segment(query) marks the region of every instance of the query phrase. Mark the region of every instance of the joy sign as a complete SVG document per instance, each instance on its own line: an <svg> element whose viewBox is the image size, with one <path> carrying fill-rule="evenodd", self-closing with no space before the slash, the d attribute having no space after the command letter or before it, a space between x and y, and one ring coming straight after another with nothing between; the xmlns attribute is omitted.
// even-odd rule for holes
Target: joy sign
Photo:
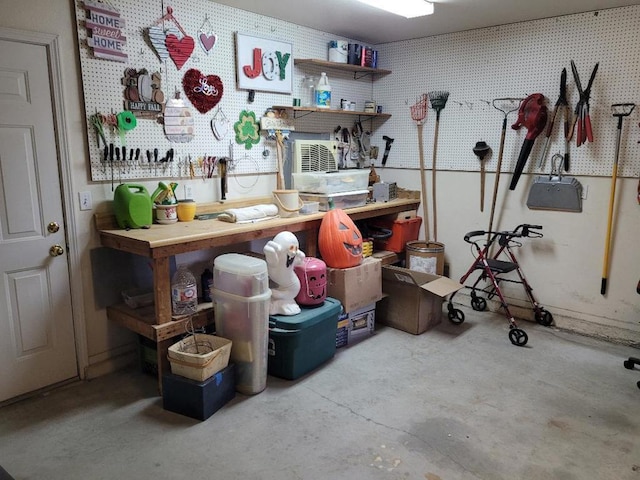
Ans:
<svg viewBox="0 0 640 480"><path fill-rule="evenodd" d="M237 32L236 36L237 46L237 69L238 87L245 89L287 93L292 93L292 45L288 43L244 35Z"/></svg>

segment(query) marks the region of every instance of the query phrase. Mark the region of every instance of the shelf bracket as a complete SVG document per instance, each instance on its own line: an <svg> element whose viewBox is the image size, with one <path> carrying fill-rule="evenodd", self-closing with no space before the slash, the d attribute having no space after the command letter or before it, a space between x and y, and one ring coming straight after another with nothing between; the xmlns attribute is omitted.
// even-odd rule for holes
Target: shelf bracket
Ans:
<svg viewBox="0 0 640 480"><path fill-rule="evenodd" d="M373 75L373 73L369 72L362 73L359 77L358 74L358 72L354 72L354 80L358 80L365 77L369 75Z"/></svg>
<svg viewBox="0 0 640 480"><path fill-rule="evenodd" d="M315 112L307 112L303 114L298 114L296 110L294 110L293 113L293 117L294 121L296 119L305 117Z"/></svg>

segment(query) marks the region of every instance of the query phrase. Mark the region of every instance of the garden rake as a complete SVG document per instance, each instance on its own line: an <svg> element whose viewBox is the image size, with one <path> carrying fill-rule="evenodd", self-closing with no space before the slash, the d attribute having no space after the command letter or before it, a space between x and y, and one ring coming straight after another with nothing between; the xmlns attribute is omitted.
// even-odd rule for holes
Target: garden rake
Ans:
<svg viewBox="0 0 640 480"><path fill-rule="evenodd" d="M436 110L436 118L434 138L432 161L432 199L433 221L434 241L437 241L437 219L436 196L436 155L438 142L438 138L440 114L446 104L450 92L442 91L433 91L428 94L432 109Z"/></svg>
<svg viewBox="0 0 640 480"><path fill-rule="evenodd" d="M429 242L430 238L427 201L427 193L426 189L423 143L423 130L424 120L427 114L428 99L427 94L422 94L419 98L417 103L410 107L412 119L417 122L418 132L418 142L420 166L421 188L422 203L424 215L424 224L425 241Z"/></svg>

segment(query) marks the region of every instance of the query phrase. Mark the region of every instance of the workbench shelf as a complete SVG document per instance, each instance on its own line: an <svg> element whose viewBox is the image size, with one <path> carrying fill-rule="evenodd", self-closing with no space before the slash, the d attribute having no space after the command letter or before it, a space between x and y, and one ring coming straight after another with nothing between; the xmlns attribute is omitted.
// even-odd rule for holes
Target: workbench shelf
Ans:
<svg viewBox="0 0 640 480"><path fill-rule="evenodd" d="M324 114L347 115L362 117L369 119L377 118L385 120L391 117L391 114L385 113L379 113L345 110L320 108L295 106L273 106L273 110L285 110L293 112L293 119L301 118L309 114L316 113Z"/></svg>

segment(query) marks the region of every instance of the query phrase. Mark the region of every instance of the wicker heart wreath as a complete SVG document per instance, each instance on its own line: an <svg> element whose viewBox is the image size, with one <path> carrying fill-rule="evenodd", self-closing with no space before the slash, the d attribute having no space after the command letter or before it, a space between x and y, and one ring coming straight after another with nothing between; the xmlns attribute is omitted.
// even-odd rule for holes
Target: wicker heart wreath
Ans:
<svg viewBox="0 0 640 480"><path fill-rule="evenodd" d="M218 104L222 97L223 93L223 84L221 79L216 75L204 75L199 70L193 69L189 69L185 74L182 81L184 91L187 97L198 111L203 114L214 108Z"/></svg>

